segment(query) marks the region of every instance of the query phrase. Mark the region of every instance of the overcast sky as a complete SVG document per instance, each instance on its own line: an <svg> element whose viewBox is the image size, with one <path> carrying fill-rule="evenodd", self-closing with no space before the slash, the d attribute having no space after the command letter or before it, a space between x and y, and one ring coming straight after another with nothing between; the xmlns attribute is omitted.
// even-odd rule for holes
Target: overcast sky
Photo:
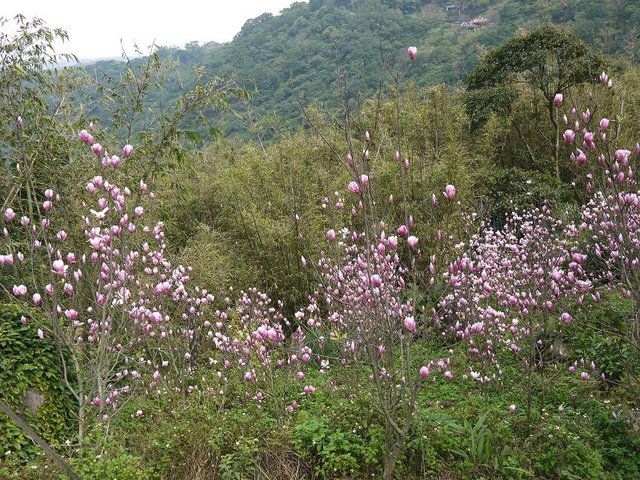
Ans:
<svg viewBox="0 0 640 480"><path fill-rule="evenodd" d="M63 28L69 33L69 41L61 48L55 48L60 53L74 53L80 58L120 57L122 39L129 54L133 54L132 44L136 42L144 51L153 43L164 46L181 46L190 41L206 41L228 42L238 33L245 21L266 12L276 13L296 2L292 0L195 0L163 1L113 0L102 2L59 0L0 0L0 17L12 19L18 12L28 17L40 17L51 27Z"/></svg>

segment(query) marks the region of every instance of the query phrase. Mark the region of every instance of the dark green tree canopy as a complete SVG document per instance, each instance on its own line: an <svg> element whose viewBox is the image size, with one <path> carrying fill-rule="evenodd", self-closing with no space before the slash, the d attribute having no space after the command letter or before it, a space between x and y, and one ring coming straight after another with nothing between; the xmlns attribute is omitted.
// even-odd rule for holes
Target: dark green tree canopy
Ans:
<svg viewBox="0 0 640 480"><path fill-rule="evenodd" d="M510 40L501 46L490 51L479 65L467 76L466 85L469 91L468 110L475 124L482 124L491 112L506 112L515 98L512 86L518 83L525 84L541 92L551 106L555 93L561 93L573 86L596 79L598 75L607 65L602 55L591 51L589 47L572 31L552 25L546 25L517 34Z"/></svg>

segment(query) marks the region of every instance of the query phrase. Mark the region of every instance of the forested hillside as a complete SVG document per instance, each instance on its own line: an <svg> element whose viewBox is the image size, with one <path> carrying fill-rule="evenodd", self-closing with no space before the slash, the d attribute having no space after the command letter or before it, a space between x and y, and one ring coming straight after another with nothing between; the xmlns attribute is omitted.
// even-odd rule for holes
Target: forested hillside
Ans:
<svg viewBox="0 0 640 480"><path fill-rule="evenodd" d="M596 50L612 56L620 63L635 63L640 55L640 5L633 0L599 1L593 0L565 1L485 0L458 2L397 1L385 0L313 0L294 4L277 15L264 14L247 22L231 43L225 44L188 44L183 47L159 47L157 56L177 62L172 77L179 73L181 80L173 78L167 80L165 89L152 100L151 107L156 111L177 98L181 84L190 85L193 65L201 65L206 75L231 76L252 94L249 104L233 104L237 115L224 115L219 126L228 134L236 133L248 138L254 133L269 138L274 135L271 129L286 130L301 125L303 117L301 107L316 103L333 111L342 108L345 97L354 105L376 93L382 80L386 89L400 53L411 43L420 49L420 56L404 78L421 86L443 84L458 85L489 49L499 45L519 30L551 22L569 28ZM122 74L124 64L117 62L99 62L86 68L100 80L104 75L117 78ZM106 121L109 117L103 112L99 115Z"/></svg>

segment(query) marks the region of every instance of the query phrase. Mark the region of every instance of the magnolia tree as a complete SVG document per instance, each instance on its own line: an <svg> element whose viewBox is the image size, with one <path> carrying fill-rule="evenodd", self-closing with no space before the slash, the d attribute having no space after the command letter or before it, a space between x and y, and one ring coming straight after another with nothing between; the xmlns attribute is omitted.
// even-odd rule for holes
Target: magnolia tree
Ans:
<svg viewBox="0 0 640 480"><path fill-rule="evenodd" d="M108 154L89 132L83 130L80 135L102 166L104 174L94 176L86 185L86 199L76 221L82 225L81 239L75 238L56 225L64 220L56 215L64 200L52 189L31 193L27 206L17 201L16 211L9 205L3 211L3 238L0 244L0 268L15 280L11 292L17 301L29 303L41 311L46 321L38 332L39 339L50 338L56 345L64 372L64 381L78 403L78 438L81 443L86 430L88 410L94 411L102 419L107 420L122 404L122 399L135 391L159 391L166 373L170 371L178 373L178 381L195 366L197 358L197 337L204 309L214 298L204 290L189 288L189 268L173 265L166 257L166 246L162 224L149 225L145 223L144 203L154 198L142 181L134 189L109 182L107 174L117 178L117 168L133 154L133 148L126 144L121 156ZM21 169L18 164L18 179L29 185L28 169Z"/></svg>
<svg viewBox="0 0 640 480"><path fill-rule="evenodd" d="M339 193L334 210L341 213L351 203L351 227L336 227L327 231L328 247L313 266L317 270L318 285L307 308L297 313L297 317L310 329L316 330L319 341L319 355L323 368L332 363L364 365L369 371L368 377L384 419L385 441L383 479L392 478L397 461L404 450L418 404L418 392L439 373L449 380L453 375L448 358L425 358L416 341L428 332L427 321L417 309L416 298L419 260L424 258L419 246L418 228L413 219L404 189L402 207L406 222L398 227L389 228L382 219L374 190L375 182L369 150L371 135L366 131L361 154L356 154L352 147L344 162L352 178L347 187L348 195L353 201L347 203ZM411 163L396 152L394 159L404 180ZM444 197L451 202L456 194L454 185L448 185L444 190ZM435 258L431 256L428 275L436 275ZM416 47L410 47L407 54L411 61L417 56ZM325 199L322 206L329 211L329 200ZM302 263L308 265L303 256Z"/></svg>
<svg viewBox="0 0 640 480"><path fill-rule="evenodd" d="M504 227L497 230L482 224L479 232L471 237L463 252L451 265L445 276L452 290L440 303L441 310L455 336L468 342L469 355L476 361L467 376L483 384L494 379L502 372L497 353L505 349L521 361L524 368L527 416L530 420L534 392L533 375L536 370L542 374L553 345L548 334L572 322L572 314L565 309L573 301L582 302L584 295L591 290L591 283L586 277L584 266L586 256L578 250L569 236L575 229L571 226L565 227L562 222L552 217L548 208L544 207L533 212L513 213L507 217ZM541 409L544 405L544 382L540 387L542 395Z"/></svg>
<svg viewBox="0 0 640 480"><path fill-rule="evenodd" d="M582 221L578 228L586 239L585 244L599 267L593 275L594 284L619 289L634 300L635 309L629 321L630 329L629 341L640 352L640 193L635 175L640 153L640 144L628 149L618 144L623 121L614 122L605 117L596 118L588 108L581 113L574 107L564 118L567 128L563 135L564 142L576 147L570 158L572 162L585 172L588 200L581 208ZM604 71L600 76L601 89L610 89L614 84Z"/></svg>
<svg viewBox="0 0 640 480"><path fill-rule="evenodd" d="M294 412L299 406L297 400L288 398L284 387L278 378L283 376L288 383L301 383L300 395L311 395L316 388L305 380L305 371L313 357L314 351L307 345L305 332L298 326L290 336L284 330L292 330L292 324L282 313L282 302L274 304L267 294L253 288L242 292L235 302L228 297L225 300L225 308L214 311L215 323L205 321L206 335L221 354L221 358L210 360L218 366L217 373L225 385L233 375L244 384L244 396L260 403L269 402L276 407L277 412Z"/></svg>
<svg viewBox="0 0 640 480"><path fill-rule="evenodd" d="M385 421L385 441L384 478L391 478L397 461L404 448L408 434L413 425L413 416L417 407L417 394L431 375L441 372L448 378L452 377L449 359L426 359L415 347L416 339L424 329L421 320L415 312L415 302L406 286L410 271L402 262L398 248L416 249L418 240L414 235L399 241L396 235L387 236L383 229L373 237L344 228L336 233L332 229L328 233L329 242L336 243L335 255L322 253L317 265L321 281L306 311L300 314L309 327L325 333L320 338L322 347L325 342L336 345L341 353L335 359L324 358L326 366L330 360L344 364L353 363L366 366Z"/></svg>

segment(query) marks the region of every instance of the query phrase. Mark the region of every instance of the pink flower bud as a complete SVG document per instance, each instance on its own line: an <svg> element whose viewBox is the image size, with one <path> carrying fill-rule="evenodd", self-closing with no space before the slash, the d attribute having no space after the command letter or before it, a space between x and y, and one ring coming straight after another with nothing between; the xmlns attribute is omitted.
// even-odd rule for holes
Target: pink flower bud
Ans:
<svg viewBox="0 0 640 480"><path fill-rule="evenodd" d="M407 56L411 62L412 61L416 59L415 58L417 57L417 47L413 46L409 46L407 50Z"/></svg>
<svg viewBox="0 0 640 480"><path fill-rule="evenodd" d="M604 85L608 82L609 78L607 74L603 71L600 75L599 78L600 82Z"/></svg>
<svg viewBox="0 0 640 480"><path fill-rule="evenodd" d="M132 154L133 150L133 147L130 145L128 144L124 146L122 150L123 154L124 157L128 157Z"/></svg>
<svg viewBox="0 0 640 480"><path fill-rule="evenodd" d="M349 166L352 167L354 166L354 161L353 157L351 153L348 153L346 157L346 161Z"/></svg>
<svg viewBox="0 0 640 480"><path fill-rule="evenodd" d="M409 246L411 249L415 249L419 241L418 237L414 236L409 236L407 240L407 242Z"/></svg>
<svg viewBox="0 0 640 480"><path fill-rule="evenodd" d="M98 143L94 143L91 148L92 152L96 155L100 155L102 153L103 149L103 147Z"/></svg>
<svg viewBox="0 0 640 480"><path fill-rule="evenodd" d="M334 229L329 229L331 230L328 230L326 235L328 240L331 242L335 240L336 236Z"/></svg>
<svg viewBox="0 0 640 480"><path fill-rule="evenodd" d="M509 412L513 414L514 413L516 412L516 406L513 404L512 403L509 407Z"/></svg>
<svg viewBox="0 0 640 480"><path fill-rule="evenodd" d="M453 185L450 184L445 187L445 191L443 192L446 198L450 200L453 199L456 193L456 190L454 185Z"/></svg>
<svg viewBox="0 0 640 480"><path fill-rule="evenodd" d="M562 94L560 93L558 93L554 96L553 103L556 107L560 106L563 102L564 99Z"/></svg>
<svg viewBox="0 0 640 480"><path fill-rule="evenodd" d="M359 194L360 192L360 187L357 182L353 181L348 184L348 189L351 193L355 194Z"/></svg>
<svg viewBox="0 0 640 480"><path fill-rule="evenodd" d="M416 324L415 320L413 316L407 316L404 320L404 325L407 330L412 333L416 331Z"/></svg>
<svg viewBox="0 0 640 480"><path fill-rule="evenodd" d="M430 372L429 371L428 367L424 366L422 366L419 371L420 378L424 379L428 377Z"/></svg>
<svg viewBox="0 0 640 480"><path fill-rule="evenodd" d="M604 132L608 127L610 122L609 121L607 118L602 118L599 123L599 128L601 132Z"/></svg>
<svg viewBox="0 0 640 480"><path fill-rule="evenodd" d="M11 208L7 208L4 213L4 215L7 221L13 221L16 216L16 215L13 209Z"/></svg>
<svg viewBox="0 0 640 480"><path fill-rule="evenodd" d="M631 150L619 149L615 151L614 156L616 160L626 166L627 165L629 160L629 156L631 155Z"/></svg>
<svg viewBox="0 0 640 480"><path fill-rule="evenodd" d="M572 322L572 317L569 313L565 312L561 314L560 319L563 322L568 325L569 324Z"/></svg>
<svg viewBox="0 0 640 480"><path fill-rule="evenodd" d="M575 139L576 135L574 131L570 129L567 129L563 134L563 138L566 143L573 143Z"/></svg>

